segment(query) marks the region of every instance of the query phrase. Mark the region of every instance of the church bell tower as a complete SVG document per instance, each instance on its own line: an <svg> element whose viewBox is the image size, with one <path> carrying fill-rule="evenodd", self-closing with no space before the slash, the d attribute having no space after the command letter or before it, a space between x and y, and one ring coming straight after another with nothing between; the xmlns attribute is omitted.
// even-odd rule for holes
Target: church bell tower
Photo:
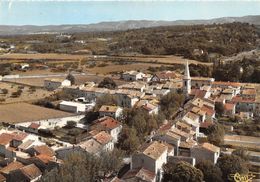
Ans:
<svg viewBox="0 0 260 182"><path fill-rule="evenodd" d="M190 74L188 60L185 65L185 70L183 80L183 90L184 94L188 97L191 91L191 79Z"/></svg>

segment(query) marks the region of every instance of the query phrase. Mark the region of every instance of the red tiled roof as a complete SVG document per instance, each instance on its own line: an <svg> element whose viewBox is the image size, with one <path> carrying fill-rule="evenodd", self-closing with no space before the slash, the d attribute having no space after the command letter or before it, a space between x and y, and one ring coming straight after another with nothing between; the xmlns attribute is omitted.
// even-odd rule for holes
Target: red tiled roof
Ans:
<svg viewBox="0 0 260 182"><path fill-rule="evenodd" d="M140 168L142 169L133 169L128 171L122 178L124 180L130 179L134 179L137 178L142 180L143 181L152 181L154 180L156 176L155 173L144 168Z"/></svg>
<svg viewBox="0 0 260 182"><path fill-rule="evenodd" d="M227 103L224 105L224 109L230 111L228 110L233 110L235 106L236 105L231 103Z"/></svg>
<svg viewBox="0 0 260 182"><path fill-rule="evenodd" d="M120 122L110 117L105 117L101 118L95 121L94 123L96 123L91 127L99 129L100 126L102 128L103 127L107 129L113 129L118 127L122 124Z"/></svg>
<svg viewBox="0 0 260 182"><path fill-rule="evenodd" d="M25 139L28 135L27 133L21 132L20 133L16 133L13 138L15 140L21 141Z"/></svg>
<svg viewBox="0 0 260 182"><path fill-rule="evenodd" d="M104 131L103 131L99 133L93 137L96 141L103 145L108 143L112 140L112 136Z"/></svg>
<svg viewBox="0 0 260 182"><path fill-rule="evenodd" d="M1 173L0 175L0 182L5 182L6 180L6 179Z"/></svg>
<svg viewBox="0 0 260 182"><path fill-rule="evenodd" d="M156 73L155 76L156 76L160 79L172 79L177 77L175 73L173 72L159 72L161 73Z"/></svg>
<svg viewBox="0 0 260 182"><path fill-rule="evenodd" d="M200 123L200 127L203 128L208 128L210 126L214 125L214 123L209 121L204 122Z"/></svg>
<svg viewBox="0 0 260 182"><path fill-rule="evenodd" d="M6 133L2 133L0 136L0 144L2 145L6 145L10 143L14 136L13 134Z"/></svg>
<svg viewBox="0 0 260 182"><path fill-rule="evenodd" d="M22 163L15 161L13 162L12 162L5 167L0 170L1 172L5 174L9 174L9 172L22 168L24 165Z"/></svg>
<svg viewBox="0 0 260 182"><path fill-rule="evenodd" d="M254 103L255 101L255 99L251 98L244 98L240 96L236 96L232 98L231 102L236 103Z"/></svg>
<svg viewBox="0 0 260 182"><path fill-rule="evenodd" d="M204 148L212 152L219 152L220 150L220 148L212 144L205 142L207 143L203 143L202 146Z"/></svg>
<svg viewBox="0 0 260 182"><path fill-rule="evenodd" d="M38 129L40 126L40 124L35 123L31 123L29 126L29 128Z"/></svg>
<svg viewBox="0 0 260 182"><path fill-rule="evenodd" d="M215 112L213 108L208 107L204 105L204 106L201 107L201 110L206 112L208 114L206 115L212 116L216 113Z"/></svg>
<svg viewBox="0 0 260 182"><path fill-rule="evenodd" d="M39 155L32 157L35 158L36 158L40 160L46 164L47 164L51 161L53 161L53 157L43 154L39 154Z"/></svg>
<svg viewBox="0 0 260 182"><path fill-rule="evenodd" d="M213 82L213 85L220 85L229 86L238 87L242 85L238 82L226 82L217 81Z"/></svg>
<svg viewBox="0 0 260 182"><path fill-rule="evenodd" d="M34 165L36 164L31 164L26 166L25 166L20 169L21 172L27 177L32 180L33 179L37 178L37 177L41 176L42 173L41 172L39 168Z"/></svg>
<svg viewBox="0 0 260 182"><path fill-rule="evenodd" d="M46 145L43 145L39 146L34 146L33 149L39 154L43 154L51 157L55 155L55 153L51 148Z"/></svg>
<svg viewBox="0 0 260 182"><path fill-rule="evenodd" d="M197 89L192 89L190 95L191 95L197 98L197 97L200 98L204 98L207 92L203 90Z"/></svg>

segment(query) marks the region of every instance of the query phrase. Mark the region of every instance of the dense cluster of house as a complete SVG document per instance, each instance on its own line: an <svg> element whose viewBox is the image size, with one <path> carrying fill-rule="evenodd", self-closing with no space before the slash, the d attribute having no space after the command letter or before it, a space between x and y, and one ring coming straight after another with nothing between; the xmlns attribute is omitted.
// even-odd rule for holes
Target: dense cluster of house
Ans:
<svg viewBox="0 0 260 182"><path fill-rule="evenodd" d="M131 155L130 168L120 179L115 178L111 181L142 181L153 182L162 180L163 171L162 168L165 163L171 163L175 164L179 161L185 161L193 165L203 160L208 160L215 164L220 154L220 148L209 143L198 143L198 137L206 137L201 131L214 124L216 113L216 105L219 104L223 106L224 110L224 115L231 116L239 116L245 118L249 118L260 113L260 105L259 96L254 85L229 82L217 82L213 78L195 77L190 77L188 62L185 67L185 74L181 75L171 71L164 71L153 75L149 75L135 71L131 71L123 73L121 78L128 81L127 84L120 85L117 89L112 89L98 88L95 83L91 82L81 85L77 85L71 86L69 81L65 80L45 80L45 88L52 90L60 88L78 98L74 101L64 101L60 103L60 109L66 111L76 113L82 113L94 107L96 99L107 94L113 95L118 105L103 105L99 110L99 119L95 120L88 127L79 123L84 115L80 115L68 118L52 119L30 123L19 123L14 127L18 129L0 131L0 155L5 158L5 162L0 170L0 179L15 179L20 176L28 181L34 181L40 178L43 172L57 166L62 164L62 160L70 153L76 151L82 151L94 155L100 155L104 152L112 151L118 140L123 127L122 123L120 122L122 114L124 108L141 108L149 114L157 115L160 109L159 102L161 97L171 92L181 92L185 94L187 101L173 121L164 121L157 131L152 132L149 141L141 146L138 151ZM72 144L56 139L57 143L47 146L44 137L39 137L39 130L51 130L58 126L61 127L65 126L67 121L76 121L76 127L86 129L88 133L82 140L76 144Z"/></svg>

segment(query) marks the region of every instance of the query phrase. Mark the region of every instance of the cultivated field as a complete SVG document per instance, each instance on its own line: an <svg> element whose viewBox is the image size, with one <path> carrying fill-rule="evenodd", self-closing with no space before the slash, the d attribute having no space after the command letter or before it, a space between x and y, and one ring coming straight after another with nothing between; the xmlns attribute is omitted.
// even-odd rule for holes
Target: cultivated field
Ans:
<svg viewBox="0 0 260 182"><path fill-rule="evenodd" d="M94 56L92 55L83 55L61 54L47 53L45 54L6 54L0 55L0 61L1 63L8 62L18 62L29 61L35 59L47 61L51 62L64 61L78 61L84 59L91 59L89 60L98 59L100 58L94 58ZM160 64L158 63L167 64L181 64L185 63L187 59L182 58L184 57L176 56L159 56L151 55L147 56L143 55L145 56L106 56L105 59L109 61L113 61L113 59L124 59L128 60L131 59L137 62L141 62L141 63L145 62L150 63L155 63ZM189 60L189 63L198 64L211 65L211 63L205 63L193 60Z"/></svg>
<svg viewBox="0 0 260 182"><path fill-rule="evenodd" d="M0 88L3 89L7 89L8 93L4 94L0 94L0 99L2 99L2 103L1 101L0 104L3 103L14 103L21 102L36 101L36 100L44 98L52 94L53 93L46 90L38 88L31 88L28 86L16 85L18 84L12 83L0 82ZM19 91L17 90L22 90L21 95L18 97L13 97L12 95L13 93ZM31 86L32 85L28 79L25 83L30 83ZM34 85L36 86L38 85L36 84Z"/></svg>
<svg viewBox="0 0 260 182"><path fill-rule="evenodd" d="M16 123L34 121L43 120L62 117L70 116L73 114L46 108L26 103L20 103L18 104L12 104L0 105L0 122Z"/></svg>

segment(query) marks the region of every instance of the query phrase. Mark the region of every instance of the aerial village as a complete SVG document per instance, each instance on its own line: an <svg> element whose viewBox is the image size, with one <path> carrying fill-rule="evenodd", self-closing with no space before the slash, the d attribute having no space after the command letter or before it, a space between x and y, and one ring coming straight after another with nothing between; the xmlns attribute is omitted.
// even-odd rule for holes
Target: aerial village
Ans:
<svg viewBox="0 0 260 182"><path fill-rule="evenodd" d="M207 132L210 127L214 128L218 121L217 116L220 112L223 117L234 118L240 122L258 117L260 112L260 96L255 85L230 82L224 82L216 81L212 78L190 76L188 60L185 64L185 69L183 75L173 71L162 71L153 75L135 71L126 71L121 74L120 79L128 82L115 88L99 88L96 83L90 81L80 85L76 84L72 85L70 79L44 79L44 88L56 92L61 91L74 96L73 100L65 100L60 102L57 109L74 114L69 116L42 120L23 122L12 124L2 120L2 128L0 132L0 153L1 157L0 166L0 181L38 181L45 172L63 165L65 158L74 152L81 152L96 156L111 152L118 146L118 142L126 139L121 136L129 133L122 133L126 125L125 110L130 109L141 110L149 116L157 116L162 108L162 98L167 98L171 94L175 94L183 100L168 118L161 118L158 125L150 130L134 151L128 151L122 162L122 170L104 177L101 181L141 181L150 182L161 181L163 176L163 166L168 163L173 164L184 161L194 166L204 159L216 164L221 154L231 154L237 147L246 146L251 152L249 156L252 165L259 167L259 149L260 144L258 138L232 134L234 127L228 123L222 123L225 127L224 144L218 146L217 141L215 145L207 139ZM93 108L98 108L93 121L81 123L83 119L93 113ZM111 96L116 101L112 104L102 103L97 99ZM66 129L67 133L60 134L62 129Z"/></svg>

